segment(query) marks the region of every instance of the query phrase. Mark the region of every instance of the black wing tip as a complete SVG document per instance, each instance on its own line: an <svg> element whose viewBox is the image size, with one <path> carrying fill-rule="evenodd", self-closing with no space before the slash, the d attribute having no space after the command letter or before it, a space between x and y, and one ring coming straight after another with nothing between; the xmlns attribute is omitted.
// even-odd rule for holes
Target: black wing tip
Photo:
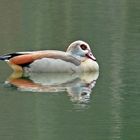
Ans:
<svg viewBox="0 0 140 140"><path fill-rule="evenodd" d="M3 60L8 60L12 57L8 55L3 55L5 56L0 56L0 60L5 61Z"/></svg>
<svg viewBox="0 0 140 140"><path fill-rule="evenodd" d="M8 60L13 57L14 57L22 54L18 53L8 53L10 54L6 54L2 56L0 56L0 60L4 60L2 61L7 60Z"/></svg>

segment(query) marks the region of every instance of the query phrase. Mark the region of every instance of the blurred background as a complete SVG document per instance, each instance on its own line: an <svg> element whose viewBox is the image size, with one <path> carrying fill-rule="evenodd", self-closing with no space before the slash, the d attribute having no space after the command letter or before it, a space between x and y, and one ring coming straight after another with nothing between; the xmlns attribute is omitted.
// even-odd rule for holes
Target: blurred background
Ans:
<svg viewBox="0 0 140 140"><path fill-rule="evenodd" d="M140 89L139 85L140 77L140 59L139 55L140 51L140 0L86 0L66 0L52 0L0 0L0 55L11 52L20 51L40 50L49 49L65 50L70 43L76 40L83 40L90 44L93 53L96 57L100 67L100 72L96 85L93 89L89 102L85 104L73 102L65 91L53 94L51 93L27 92L19 91L18 89L4 86L4 82L12 72L5 62L0 62L0 139L5 140L26 140L30 139L39 140L70 140L94 140L140 140Z"/></svg>

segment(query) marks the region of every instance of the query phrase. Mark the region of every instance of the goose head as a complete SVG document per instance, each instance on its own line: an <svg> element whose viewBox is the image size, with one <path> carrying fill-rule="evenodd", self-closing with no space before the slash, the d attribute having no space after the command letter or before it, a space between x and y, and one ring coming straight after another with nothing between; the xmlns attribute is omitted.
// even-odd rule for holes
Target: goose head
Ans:
<svg viewBox="0 0 140 140"><path fill-rule="evenodd" d="M96 59L93 55L91 51L90 47L86 42L79 40L77 41L76 41L70 44L66 52L73 56L82 61L83 60L86 58L90 59L94 61L96 61Z"/></svg>

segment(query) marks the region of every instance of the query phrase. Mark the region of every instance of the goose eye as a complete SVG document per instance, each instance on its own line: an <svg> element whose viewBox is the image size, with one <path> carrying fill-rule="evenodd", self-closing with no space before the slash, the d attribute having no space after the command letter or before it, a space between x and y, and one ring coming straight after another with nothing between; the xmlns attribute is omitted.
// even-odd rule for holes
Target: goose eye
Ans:
<svg viewBox="0 0 140 140"><path fill-rule="evenodd" d="M84 44L81 44L80 46L82 50L86 50L87 48L88 47Z"/></svg>

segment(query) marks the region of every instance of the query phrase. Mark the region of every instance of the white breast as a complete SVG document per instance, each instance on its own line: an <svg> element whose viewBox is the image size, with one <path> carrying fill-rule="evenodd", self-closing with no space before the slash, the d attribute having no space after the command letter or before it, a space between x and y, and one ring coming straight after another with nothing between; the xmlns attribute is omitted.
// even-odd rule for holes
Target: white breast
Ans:
<svg viewBox="0 0 140 140"><path fill-rule="evenodd" d="M87 59L87 60L81 63L80 69L85 72L94 72L99 71L99 66L97 62L90 59Z"/></svg>

